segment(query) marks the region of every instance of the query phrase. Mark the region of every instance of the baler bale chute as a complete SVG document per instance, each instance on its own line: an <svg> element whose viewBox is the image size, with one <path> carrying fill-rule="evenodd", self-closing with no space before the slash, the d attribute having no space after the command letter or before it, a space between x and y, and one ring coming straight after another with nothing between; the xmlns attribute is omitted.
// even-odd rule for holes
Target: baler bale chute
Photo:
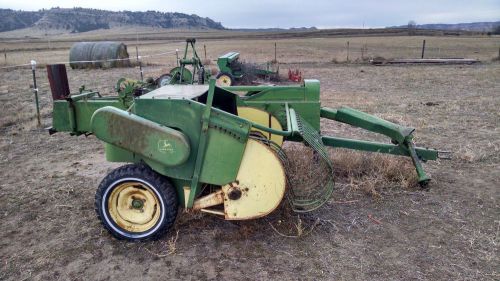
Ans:
<svg viewBox="0 0 500 281"><path fill-rule="evenodd" d="M174 222L179 204L183 207L217 215L229 220L247 220L265 216L277 208L286 195L296 212L307 212L317 209L329 200L334 189L333 166L326 147L344 148L385 153L410 157L415 165L420 183L425 185L429 180L421 165L421 161L434 160L440 156L437 150L416 147L412 141L414 129L401 126L347 107L336 109L321 107L319 81L306 79L302 85L282 86L247 86L217 87L213 78L208 85L170 85L139 94L129 93L131 98L115 97L100 97L96 91L83 90L73 96L58 92L61 81L67 80L59 65L47 66L54 98L53 126L50 132L68 132L74 135L93 134L104 142L107 161L131 163L114 170L103 179L96 192L96 210L103 224L115 237L132 240L140 240L157 237L169 229ZM305 190L303 186L289 186L286 154L281 148L284 141L302 142L315 151L315 160L326 167L321 183ZM394 144L364 141L320 135L320 118L335 120L387 136Z"/></svg>

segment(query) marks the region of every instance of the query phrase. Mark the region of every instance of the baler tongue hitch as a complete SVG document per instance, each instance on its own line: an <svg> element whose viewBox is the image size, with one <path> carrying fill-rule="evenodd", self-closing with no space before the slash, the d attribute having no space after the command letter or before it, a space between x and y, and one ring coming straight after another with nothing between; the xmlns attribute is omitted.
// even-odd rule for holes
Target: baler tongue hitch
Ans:
<svg viewBox="0 0 500 281"><path fill-rule="evenodd" d="M337 121L365 129L369 131L382 134L390 138L393 144L386 144L375 142L364 141L330 137L323 137L323 142L327 145L334 147L340 147L359 150L409 156L412 160L417 172L419 184L423 187L427 185L430 179L426 174L421 164L421 161L436 160L440 153L436 150L416 148L413 141L413 133L416 129L401 126L366 113L347 107L342 107L337 110L326 108L322 108L320 112L320 116L328 119Z"/></svg>
<svg viewBox="0 0 500 281"><path fill-rule="evenodd" d="M295 212L308 212L316 209L328 202L334 190L333 164L326 147L343 148L392 154L410 157L417 171L419 182L424 186L429 180L423 169L421 161L438 159L439 152L414 146L412 134L414 130L347 107L337 109L321 108L319 97L319 81L306 79L302 85L282 86L249 86L217 87L213 78L208 85L177 85L161 87L127 80L125 87L117 87L118 95L114 97L101 97L98 92L86 90L83 86L78 94L69 95L56 83L67 80L63 66L47 66L54 98L52 132L68 132L74 135L91 134L105 143L107 161L133 163L115 169L103 179L96 193L96 210L104 226L116 237L131 240L140 240L157 237L172 226L180 203L184 207L222 216L229 220L244 220L265 216L278 207L285 194ZM314 177L312 185L296 181L302 171L292 171L286 155L281 147L284 141L301 142L311 149L314 164L323 169ZM331 119L390 137L392 144L320 135L320 118ZM138 96L136 88L142 91Z"/></svg>

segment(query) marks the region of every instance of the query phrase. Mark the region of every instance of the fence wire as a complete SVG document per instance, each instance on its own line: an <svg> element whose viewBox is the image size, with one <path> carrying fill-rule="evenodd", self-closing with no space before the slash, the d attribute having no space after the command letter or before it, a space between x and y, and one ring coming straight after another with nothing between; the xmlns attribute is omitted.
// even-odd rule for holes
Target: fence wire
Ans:
<svg viewBox="0 0 500 281"><path fill-rule="evenodd" d="M59 61L51 63L52 64L64 64L66 65L82 63L101 63L105 62L126 61L136 61L141 62L141 60L145 59L158 57L168 55L176 54L179 51L170 51L166 52L158 53L146 55L139 55L135 57L121 58L116 59L94 60L71 61ZM36 60L31 60L30 63L13 65L9 65L0 67L0 69L10 69L24 67L28 66L31 67L35 64L35 67L41 65L37 63ZM43 65L45 64L40 64Z"/></svg>

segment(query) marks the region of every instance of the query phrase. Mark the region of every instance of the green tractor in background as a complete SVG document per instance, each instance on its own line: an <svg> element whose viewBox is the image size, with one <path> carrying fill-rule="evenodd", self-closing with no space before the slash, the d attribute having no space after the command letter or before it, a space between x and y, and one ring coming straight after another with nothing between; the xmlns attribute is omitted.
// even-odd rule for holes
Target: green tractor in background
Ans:
<svg viewBox="0 0 500 281"><path fill-rule="evenodd" d="M205 67L201 59L198 55L195 48L196 38L188 38L186 41L183 57L177 60L178 66L173 68L167 73L160 76L154 83L159 87L170 85L180 85L197 84L202 85L207 83L212 74L210 69ZM229 52L217 58L217 64L219 71L216 75L216 85L223 87L236 85L237 81L241 81L246 77L255 77L274 78L279 76L279 68L276 62L267 62L264 68L255 64L247 64L240 62L239 58L240 54L236 52ZM190 48L192 57L188 58Z"/></svg>

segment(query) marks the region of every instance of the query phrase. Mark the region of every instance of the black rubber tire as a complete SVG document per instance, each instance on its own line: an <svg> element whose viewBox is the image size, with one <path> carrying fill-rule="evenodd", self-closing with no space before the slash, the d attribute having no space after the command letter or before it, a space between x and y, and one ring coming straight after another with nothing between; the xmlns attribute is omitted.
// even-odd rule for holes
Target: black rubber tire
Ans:
<svg viewBox="0 0 500 281"><path fill-rule="evenodd" d="M101 222L108 231L116 238L134 241L153 240L159 238L171 228L175 221L178 209L178 203L176 191L167 178L157 173L145 164L129 164L115 169L102 180L95 194L95 209ZM131 179L140 181L154 191L158 200L159 200L161 213L158 222L148 230L143 232L130 232L117 225L109 215L108 204L108 199L112 190L121 183Z"/></svg>
<svg viewBox="0 0 500 281"><path fill-rule="evenodd" d="M223 75L225 75L229 77L231 81L230 82L230 86L236 85L235 84L235 79L232 74L224 72L219 72L216 77L216 80L220 78Z"/></svg>
<svg viewBox="0 0 500 281"><path fill-rule="evenodd" d="M205 71L204 67L200 67L199 69L198 76L198 83L199 85L203 85L205 82Z"/></svg>
<svg viewBox="0 0 500 281"><path fill-rule="evenodd" d="M172 78L173 77L169 74L163 74L156 80L156 84L160 87L167 86L165 85L170 85Z"/></svg>

